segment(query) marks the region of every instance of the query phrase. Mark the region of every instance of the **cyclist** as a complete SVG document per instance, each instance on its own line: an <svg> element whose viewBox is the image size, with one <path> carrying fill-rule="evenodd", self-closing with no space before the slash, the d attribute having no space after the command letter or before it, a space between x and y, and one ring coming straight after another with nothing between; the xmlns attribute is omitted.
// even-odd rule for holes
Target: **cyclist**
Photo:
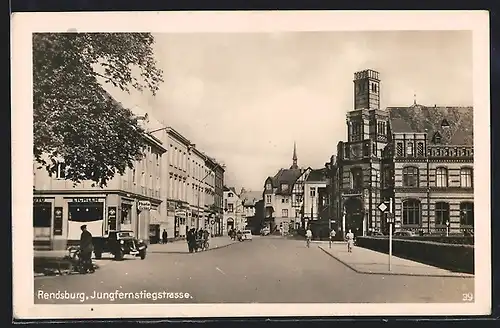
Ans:
<svg viewBox="0 0 500 328"><path fill-rule="evenodd" d="M310 243L312 238L312 232L309 227L308 230L306 232L306 237L307 247L310 247Z"/></svg>

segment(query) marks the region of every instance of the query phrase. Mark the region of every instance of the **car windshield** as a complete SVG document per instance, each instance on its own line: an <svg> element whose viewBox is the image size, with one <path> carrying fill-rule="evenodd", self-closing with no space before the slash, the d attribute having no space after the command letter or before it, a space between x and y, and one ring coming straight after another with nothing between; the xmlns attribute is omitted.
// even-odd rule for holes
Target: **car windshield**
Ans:
<svg viewBox="0 0 500 328"><path fill-rule="evenodd" d="M129 231L125 231L123 232L118 232L118 237L121 238L134 237L133 232Z"/></svg>

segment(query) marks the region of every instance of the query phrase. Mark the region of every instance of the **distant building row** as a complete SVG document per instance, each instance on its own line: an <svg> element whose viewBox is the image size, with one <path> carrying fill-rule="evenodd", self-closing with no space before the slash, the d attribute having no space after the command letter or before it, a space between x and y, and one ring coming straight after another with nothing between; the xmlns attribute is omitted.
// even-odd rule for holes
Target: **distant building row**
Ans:
<svg viewBox="0 0 500 328"><path fill-rule="evenodd" d="M35 248L62 249L80 239L80 226L85 223L94 236L106 235L110 230L123 229L133 230L138 237L148 242L157 243L165 229L170 240L186 237L186 229L203 227L209 229L213 235L221 235L224 229L223 216L223 192L225 167L209 156L200 151L193 143L172 127L164 127L143 135L147 145L144 158L136 163L133 169L128 169L123 176L116 175L105 188L93 187L91 182L85 181L75 187L71 181L65 180L65 173L64 163L60 163L56 175L51 177L42 169L38 169L35 162L33 167L34 180L33 185L34 191L33 220Z"/></svg>
<svg viewBox="0 0 500 328"><path fill-rule="evenodd" d="M288 169L282 169L273 177L267 177L264 187L265 213L268 224L275 226L291 225L295 228L312 226L320 233L327 233L329 224L343 235L349 228L359 235L377 231L386 233L388 228L386 214L377 209L379 204L393 199L396 230L406 230L418 233L444 234L448 227L450 233L473 233L474 223L474 188L473 107L425 107L414 102L413 106L380 108L380 81L378 71L365 70L354 74L354 109L347 113L346 122L348 129L347 141L338 143L337 152L321 170L302 169L297 166L297 157L294 148L293 165Z"/></svg>

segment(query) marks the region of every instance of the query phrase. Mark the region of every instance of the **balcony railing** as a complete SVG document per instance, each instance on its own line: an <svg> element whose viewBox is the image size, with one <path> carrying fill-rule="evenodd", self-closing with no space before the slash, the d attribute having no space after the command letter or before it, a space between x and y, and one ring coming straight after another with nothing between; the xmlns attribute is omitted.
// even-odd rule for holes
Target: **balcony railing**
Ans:
<svg viewBox="0 0 500 328"><path fill-rule="evenodd" d="M472 146L454 146L436 145L438 146L432 145L427 147L427 155L430 157L473 157L474 155Z"/></svg>

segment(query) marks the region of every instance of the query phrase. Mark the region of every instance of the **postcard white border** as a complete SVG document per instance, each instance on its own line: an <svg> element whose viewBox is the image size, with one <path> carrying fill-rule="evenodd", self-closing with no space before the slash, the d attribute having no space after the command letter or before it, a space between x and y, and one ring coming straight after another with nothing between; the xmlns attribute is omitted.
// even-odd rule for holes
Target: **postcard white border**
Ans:
<svg viewBox="0 0 500 328"><path fill-rule="evenodd" d="M52 319L155 317L160 318L183 317L217 317L326 316L375 315L389 316L402 315L480 315L489 314L491 310L491 284L490 215L490 126L489 65L489 13L485 11L276 11L260 12L141 12L85 13L14 13L11 22L12 93L13 223L13 296L14 316L19 319ZM32 66L31 33L36 32L64 32L69 30L83 32L162 32L181 33L204 32L271 32L306 31L469 30L473 32L474 97L475 191L476 231L475 259L476 263L475 302L463 304L259 304L209 304L123 305L34 305L32 264L33 252L31 232L32 202L32 164Z"/></svg>

